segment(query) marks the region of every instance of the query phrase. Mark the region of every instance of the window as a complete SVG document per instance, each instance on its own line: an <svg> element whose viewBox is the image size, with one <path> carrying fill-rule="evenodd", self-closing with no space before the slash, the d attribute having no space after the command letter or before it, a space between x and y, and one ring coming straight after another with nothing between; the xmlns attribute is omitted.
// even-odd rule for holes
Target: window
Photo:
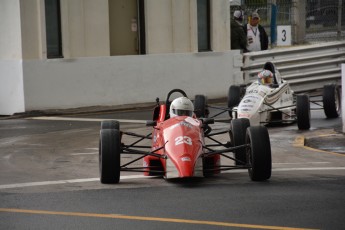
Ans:
<svg viewBox="0 0 345 230"><path fill-rule="evenodd" d="M45 0L45 8L46 30L46 36L47 54L47 58L63 58L62 51L61 27L60 5L60 0Z"/></svg>
<svg viewBox="0 0 345 230"><path fill-rule="evenodd" d="M198 48L199 52L207 51L211 51L210 40L210 1L208 0L197 0L197 11L198 31Z"/></svg>

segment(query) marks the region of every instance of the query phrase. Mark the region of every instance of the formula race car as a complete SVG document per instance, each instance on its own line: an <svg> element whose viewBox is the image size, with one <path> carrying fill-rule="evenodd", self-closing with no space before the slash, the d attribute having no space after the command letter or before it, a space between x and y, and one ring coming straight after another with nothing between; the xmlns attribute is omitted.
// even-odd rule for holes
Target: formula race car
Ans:
<svg viewBox="0 0 345 230"><path fill-rule="evenodd" d="M175 89L168 93L165 103L161 104L157 97L157 105L153 112L153 120L147 122L147 126L153 126L153 131L146 135L141 135L120 130L120 123L115 120L101 122L99 145L99 158L100 182L107 184L118 183L120 179L120 171L141 172L148 176L162 176L167 179L175 178L205 177L214 175L226 170L239 169L248 169L251 180L260 181L269 179L271 175L271 148L267 128L263 126L249 126L249 119L233 119L227 129L214 132L210 125L214 123L214 119L208 118L198 118L194 111L194 106L183 90ZM121 165L121 158L123 154L140 155ZM200 97L194 102L198 108L205 108L205 97ZM229 140L224 143L214 138L221 134L229 134ZM228 165L221 165L221 156L231 160L236 163ZM126 135L137 138L133 143L124 143ZM138 160L143 160L143 165L139 167L129 167ZM170 96L175 92L183 95L171 101ZM149 139L152 144L147 146L139 145L142 141Z"/></svg>
<svg viewBox="0 0 345 230"><path fill-rule="evenodd" d="M340 112L341 99L339 87L334 84L325 85L323 89L322 100L311 100L309 94L300 94L296 95L290 87L288 82L282 78L278 71L273 63L268 62L263 66L263 71L259 73L258 80L253 82L249 86L235 85L230 86L228 93L228 102L229 114L231 118L248 118L251 125L282 123L292 123L297 121L298 128L304 130L310 128L310 103L313 103L319 107L324 109L327 118L334 118L339 116Z"/></svg>

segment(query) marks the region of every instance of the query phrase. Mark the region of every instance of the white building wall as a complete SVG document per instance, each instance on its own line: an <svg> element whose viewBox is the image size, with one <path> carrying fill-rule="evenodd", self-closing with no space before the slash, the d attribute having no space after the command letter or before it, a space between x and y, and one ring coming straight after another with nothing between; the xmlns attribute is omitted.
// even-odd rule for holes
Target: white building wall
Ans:
<svg viewBox="0 0 345 230"><path fill-rule="evenodd" d="M152 54L159 53L170 53L193 52L197 52L198 48L197 33L197 0L187 0L183 1L167 0L163 1L159 0L148 0L146 3L146 26L147 52ZM211 35L211 47L212 51L219 52L225 51L230 49L230 25L229 4L229 0L211 0L210 9L211 21L210 19Z"/></svg>
<svg viewBox="0 0 345 230"><path fill-rule="evenodd" d="M242 83L242 76L235 78L231 75L237 67L233 67L234 56L238 55L240 51L227 51L229 52L170 54L160 54L140 56L122 56L87 58L47 60L43 62L38 60L29 60L23 62L26 105L26 111L41 109L62 109L79 107L100 105L104 106L141 103L146 102L154 102L156 97L165 100L166 95L172 88L181 88L191 97L197 94L204 94L211 98L225 97L230 84L237 84Z"/></svg>
<svg viewBox="0 0 345 230"><path fill-rule="evenodd" d="M108 0L96 0L98 1L90 0L61 0L61 19L62 29L63 53L65 58L81 57L110 56L109 28L109 21Z"/></svg>
<svg viewBox="0 0 345 230"><path fill-rule="evenodd" d="M0 43L0 56L1 60L20 60L22 57L21 34L21 25L20 4L20 0L1 0L0 5L0 26L1 30Z"/></svg>
<svg viewBox="0 0 345 230"><path fill-rule="evenodd" d="M241 56L238 51L229 51L230 33L228 24L228 0L211 0L211 11L212 47L214 52L197 53L197 21L196 0L175 1L171 0L147 0L145 5L147 50L148 55L120 56L110 57L108 0L61 0L62 34L64 59L46 59L44 0L0 0L0 7L0 66L0 115L10 115L14 113L36 110L73 108L86 106L131 104L154 101L157 96L164 100L167 92L173 88L180 88L184 90L192 97L196 94L204 94L211 98L224 97L230 84L242 83L240 68Z"/></svg>
<svg viewBox="0 0 345 230"><path fill-rule="evenodd" d="M163 1L159 0L150 0L145 2L145 6L146 12L145 10L146 30L146 49L147 53L153 54L160 53L170 53L174 52L172 30L172 0L167 0Z"/></svg>
<svg viewBox="0 0 345 230"><path fill-rule="evenodd" d="M21 22L20 27L21 25L21 31L22 53L22 59L35 59L42 58L42 46L41 13L45 13L41 11L41 0L20 0Z"/></svg>
<svg viewBox="0 0 345 230"><path fill-rule="evenodd" d="M214 0L212 1L211 2L211 44L212 50L216 52L221 52L226 50L230 50L230 15L229 11L230 7L229 1L219 0Z"/></svg>
<svg viewBox="0 0 345 230"><path fill-rule="evenodd" d="M10 115L17 112L25 112L24 103L23 80L22 63L21 61L22 57L21 30L20 19L21 21L20 9L20 0L2 0L0 3L0 27L1 31L0 42L0 115Z"/></svg>

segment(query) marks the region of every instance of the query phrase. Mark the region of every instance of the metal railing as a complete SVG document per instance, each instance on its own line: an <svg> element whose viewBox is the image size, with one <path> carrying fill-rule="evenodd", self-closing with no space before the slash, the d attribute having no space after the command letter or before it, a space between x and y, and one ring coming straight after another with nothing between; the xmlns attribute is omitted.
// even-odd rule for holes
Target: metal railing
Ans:
<svg viewBox="0 0 345 230"><path fill-rule="evenodd" d="M283 79L287 80L294 91L297 92L309 91L321 88L328 83L336 83L341 85L341 64L345 62L345 41L340 42L332 42L315 45L304 46L280 49L247 53L243 54L243 67L242 67L244 83L247 84L257 79L257 75L263 67L265 63L269 61L275 64Z"/></svg>

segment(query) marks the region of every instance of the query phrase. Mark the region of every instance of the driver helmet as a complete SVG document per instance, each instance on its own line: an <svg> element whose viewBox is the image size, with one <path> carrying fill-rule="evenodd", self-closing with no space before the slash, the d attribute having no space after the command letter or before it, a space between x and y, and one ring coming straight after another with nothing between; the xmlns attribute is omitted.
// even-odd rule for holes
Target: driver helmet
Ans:
<svg viewBox="0 0 345 230"><path fill-rule="evenodd" d="M188 116L192 117L193 116L194 106L191 100L186 97L180 97L173 100L170 106L170 112L169 110L170 116L171 118L177 116Z"/></svg>
<svg viewBox="0 0 345 230"><path fill-rule="evenodd" d="M273 73L271 71L267 70L265 70L261 71L258 75L258 80L259 84L266 85L271 85L273 80Z"/></svg>

